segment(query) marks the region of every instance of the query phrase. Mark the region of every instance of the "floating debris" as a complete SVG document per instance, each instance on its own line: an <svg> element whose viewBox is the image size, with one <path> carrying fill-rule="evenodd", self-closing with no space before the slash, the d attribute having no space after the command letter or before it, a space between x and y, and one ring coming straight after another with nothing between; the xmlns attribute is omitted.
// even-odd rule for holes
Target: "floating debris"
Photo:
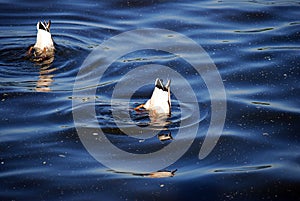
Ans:
<svg viewBox="0 0 300 201"><path fill-rule="evenodd" d="M172 177L174 176L176 171L178 170L176 169L172 171L169 171L165 170L149 173L142 173L126 172L112 170L108 170L108 171L121 174L129 174L134 176L138 176L152 178L161 178ZM163 184L161 185L164 185L160 187L162 187L165 185Z"/></svg>
<svg viewBox="0 0 300 201"><path fill-rule="evenodd" d="M169 134L162 134L158 135L158 139L161 141L173 140L173 138L171 134L172 133L167 133Z"/></svg>
<svg viewBox="0 0 300 201"><path fill-rule="evenodd" d="M98 96L84 97L77 97L69 96L68 99L73 100L79 100L83 102L93 101L94 100L98 99Z"/></svg>
<svg viewBox="0 0 300 201"><path fill-rule="evenodd" d="M275 28L269 27L265 28L258 29L248 30L237 30L233 32L240 33L254 33L261 32L270 31L274 29Z"/></svg>
<svg viewBox="0 0 300 201"><path fill-rule="evenodd" d="M221 173L225 173L232 172L230 173L237 172L247 172L247 173L249 172L261 170L271 168L273 167L270 165L259 165L257 166L251 166L239 167L227 168L214 170L214 172L219 173L219 172Z"/></svg>
<svg viewBox="0 0 300 201"><path fill-rule="evenodd" d="M123 60L123 62L127 62L138 61L143 61L148 59L144 58L134 58L132 59L127 59Z"/></svg>
<svg viewBox="0 0 300 201"><path fill-rule="evenodd" d="M260 105L270 105L270 103L265 102L254 101L251 103L255 104Z"/></svg>
<svg viewBox="0 0 300 201"><path fill-rule="evenodd" d="M176 171L178 170L176 169L172 171L161 171L153 172L145 176L152 178L161 178L172 177L174 176Z"/></svg>

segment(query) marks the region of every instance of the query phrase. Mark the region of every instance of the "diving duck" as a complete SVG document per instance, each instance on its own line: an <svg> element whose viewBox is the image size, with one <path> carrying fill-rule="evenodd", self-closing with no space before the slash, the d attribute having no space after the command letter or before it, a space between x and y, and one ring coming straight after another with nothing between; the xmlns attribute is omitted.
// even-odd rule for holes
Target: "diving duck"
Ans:
<svg viewBox="0 0 300 201"><path fill-rule="evenodd" d="M36 42L33 47L32 45L28 51L29 54L31 54L33 49L34 51L35 56L48 56L52 54L53 54L55 49L54 44L50 31L51 22L49 19L48 23L44 21L44 22L39 21L37 24L37 33Z"/></svg>
<svg viewBox="0 0 300 201"><path fill-rule="evenodd" d="M157 78L155 82L155 87L151 97L145 104L142 104L135 108L136 111L140 109L141 108L145 108L145 109L153 112L153 111L157 114L166 114L170 115L171 113L171 108L170 89L170 85L171 81L169 79L166 85L163 85L163 81L161 79Z"/></svg>

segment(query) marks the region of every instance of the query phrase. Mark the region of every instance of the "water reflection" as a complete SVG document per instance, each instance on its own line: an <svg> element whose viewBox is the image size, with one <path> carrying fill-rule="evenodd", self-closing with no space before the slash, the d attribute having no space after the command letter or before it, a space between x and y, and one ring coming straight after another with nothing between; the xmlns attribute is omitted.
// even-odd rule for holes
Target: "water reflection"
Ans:
<svg viewBox="0 0 300 201"><path fill-rule="evenodd" d="M157 135L157 138L161 141L168 141L173 140L173 138L170 129L169 131L169 126L173 123L168 120L168 119L172 115L161 113L159 113L153 109L149 110L147 110L148 112L148 116L146 117L149 117L150 121L145 124L137 123L140 126L149 126L150 130L155 131L161 131L161 133ZM139 119L145 117L144 112L145 111L139 110L134 110L138 113L135 115L135 119Z"/></svg>
<svg viewBox="0 0 300 201"><path fill-rule="evenodd" d="M168 126L171 122L167 120L170 116L171 115L164 114L160 114L158 113L154 110L149 110L149 116L150 120L149 125L157 127L163 127Z"/></svg>
<svg viewBox="0 0 300 201"><path fill-rule="evenodd" d="M40 69L39 75L39 79L37 81L35 90L38 92L50 92L51 90L50 86L52 85L53 81L54 74L51 74L58 68L51 68L51 64L49 65L43 65Z"/></svg>
<svg viewBox="0 0 300 201"><path fill-rule="evenodd" d="M158 139L163 142L164 141L173 140L173 138L171 132L170 133L164 134L160 134L158 135Z"/></svg>
<svg viewBox="0 0 300 201"><path fill-rule="evenodd" d="M52 85L54 76L53 72L57 70L57 68L53 68L52 65L55 57L55 53L54 50L43 52L40 50L36 48L34 50L31 46L26 54L25 59L27 59L33 62L38 66L40 67L39 76L39 78L36 83L35 91L40 92L50 92L51 90L50 86Z"/></svg>

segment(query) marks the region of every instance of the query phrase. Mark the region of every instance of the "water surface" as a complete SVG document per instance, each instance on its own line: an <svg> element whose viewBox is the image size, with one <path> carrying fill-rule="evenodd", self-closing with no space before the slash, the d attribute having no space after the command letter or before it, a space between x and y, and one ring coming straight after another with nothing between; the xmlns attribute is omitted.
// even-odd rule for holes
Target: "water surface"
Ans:
<svg viewBox="0 0 300 201"><path fill-rule="evenodd" d="M0 101L1 106L0 149L0 200L167 200L215 200L299 200L300 174L300 150L298 128L300 109L299 105L300 27L299 1L166 1L152 1L46 1L41 2L29 1L1 1L0 6L0 59ZM89 122L90 128L98 124L119 147L132 151L130 146L132 143L136 152L143 153L159 149L171 142L160 143L157 138L134 143L118 130L111 114L111 94L118 81L131 69L141 65L152 64L167 65L177 70L193 85L198 100L201 116L198 122L200 126L193 144L178 161L165 169L169 171L177 169L173 177L161 178L150 178L140 173L114 171L104 166L91 156L81 142L74 125L72 101L77 98L84 103L90 103L85 97L73 97L75 79L85 58L102 43L112 37L127 31L142 28L158 28L171 30L187 36L203 47L218 69L225 87L227 99L227 115L222 135L213 151L203 160L198 160L198 154L209 124L211 112L209 95L203 80L196 76L190 65L176 56L159 51L139 51L125 55L112 65L99 85L87 84L91 88L97 87L96 108L98 122ZM51 32L56 45L56 52L53 64L39 64L23 58L29 46L35 43L37 20L52 20ZM168 128L174 130L190 114L181 112L186 106L187 112L190 106L187 102L182 109L179 100L173 95L171 123ZM139 89L134 95L129 104L133 107L147 100L152 91L152 85L147 85ZM132 119L142 125L149 125L149 116L147 112L138 115L132 111L129 123ZM120 50L130 44L125 41L117 46ZM124 103L121 98L116 107L122 110ZM180 83L173 80L172 87L180 87Z"/></svg>

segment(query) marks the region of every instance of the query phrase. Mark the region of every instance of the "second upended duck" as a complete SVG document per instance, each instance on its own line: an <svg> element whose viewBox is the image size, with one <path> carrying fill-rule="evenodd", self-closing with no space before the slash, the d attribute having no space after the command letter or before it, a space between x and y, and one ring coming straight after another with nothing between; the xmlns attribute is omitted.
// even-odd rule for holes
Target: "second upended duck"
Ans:
<svg viewBox="0 0 300 201"><path fill-rule="evenodd" d="M29 49L27 53L29 56L33 56L34 58L34 60L42 60L45 58L54 56L54 51L55 49L54 44L51 33L50 32L51 21L50 20L47 22L43 22L39 21L37 24L37 30L36 43L32 46Z"/></svg>

